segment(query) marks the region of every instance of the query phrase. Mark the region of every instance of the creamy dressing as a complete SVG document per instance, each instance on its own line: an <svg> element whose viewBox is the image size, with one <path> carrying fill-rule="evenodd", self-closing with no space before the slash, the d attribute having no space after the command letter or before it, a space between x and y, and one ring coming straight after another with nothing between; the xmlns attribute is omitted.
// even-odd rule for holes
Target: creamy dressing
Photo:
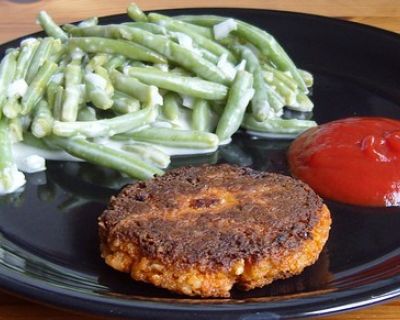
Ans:
<svg viewBox="0 0 400 320"><path fill-rule="evenodd" d="M48 160L63 161L84 161L60 150L48 150L39 148L19 142L13 145L13 154L16 165L9 169L13 177L12 186L6 189L0 183L0 195L14 192L22 188L26 182L24 174L17 169L29 173L39 172L45 170L45 163L44 159ZM186 147L170 147L153 143L139 142L141 144L155 147L164 153L169 156L195 155L204 154L214 153L218 148L217 146L212 148L201 149ZM102 137L95 140L97 143L123 151L123 145L134 142L124 141L116 141L109 138ZM190 117L191 113L189 109L188 112L182 112L176 124L180 128L184 130L190 130ZM253 135L270 138L279 138L286 139L293 138L294 135L284 134L272 134L249 131L247 132ZM219 145L229 144L232 139L228 139L219 143ZM160 119L155 125L163 126L164 122Z"/></svg>
<svg viewBox="0 0 400 320"><path fill-rule="evenodd" d="M45 158L46 160L67 161L82 161L82 160L72 156L65 152L60 150L47 150L39 148L24 144L20 142L13 145L13 153L14 159L17 164L23 162L26 158L30 156L35 155Z"/></svg>
<svg viewBox="0 0 400 320"><path fill-rule="evenodd" d="M168 72L169 70L169 65L164 63L157 63L159 64L154 64L153 66L158 69L164 72Z"/></svg>
<svg viewBox="0 0 400 320"><path fill-rule="evenodd" d="M225 20L224 21L213 26L214 37L216 40L220 40L228 36L232 31L237 30L237 23L234 19L230 18Z"/></svg>
<svg viewBox="0 0 400 320"><path fill-rule="evenodd" d="M21 41L20 45L22 46L31 45L32 45L38 42L39 40L37 38L29 37Z"/></svg>
<svg viewBox="0 0 400 320"><path fill-rule="evenodd" d="M46 170L46 162L45 158L42 157L37 155L36 153L25 158L21 161L17 163L18 169L26 173L34 173L41 172Z"/></svg>
<svg viewBox="0 0 400 320"><path fill-rule="evenodd" d="M29 173L38 172L45 170L45 160L66 161L82 161L81 159L74 157L63 151L57 150L44 149L36 147L19 142L13 145L13 154L16 165L9 169L10 174L12 170L13 181L13 185L6 189L0 184L0 195L17 191L26 183L24 174L18 170ZM139 142L140 144L153 146L169 156L191 155L206 154L215 152L218 147L208 148L202 149L186 147L173 147L161 145L153 143ZM178 119L174 122L172 126L184 130L191 130L191 119L192 113L190 109L181 108ZM97 143L123 151L123 145L135 142L133 141L116 141L106 137L100 137L94 140ZM164 127L168 126L171 127L171 123L166 122L160 115L157 121L150 126ZM231 139L220 142L220 145L231 143ZM143 129L150 125L145 125L137 130Z"/></svg>
<svg viewBox="0 0 400 320"><path fill-rule="evenodd" d="M228 61L228 55L229 54L225 53L220 56L220 57L217 64L217 67L221 69L221 70L227 78L231 81L235 78L237 71L237 70L233 64Z"/></svg>
<svg viewBox="0 0 400 320"><path fill-rule="evenodd" d="M174 123L175 124L180 128L178 129L187 130L192 130L191 121L192 123L192 110L191 110L183 108L180 110L178 118Z"/></svg>
<svg viewBox="0 0 400 320"><path fill-rule="evenodd" d="M78 60L82 59L85 54L86 53L79 48L75 48L71 53L71 59L74 60Z"/></svg>
<svg viewBox="0 0 400 320"><path fill-rule="evenodd" d="M232 140L233 139L229 138L224 140L219 142L219 146L224 145L225 145L229 144Z"/></svg>
<svg viewBox="0 0 400 320"><path fill-rule="evenodd" d="M167 120L164 115L160 113L157 118L157 121L151 124L152 127L165 127L178 129L183 130L193 130L192 125L191 127L192 110L187 108L180 108L178 112L178 118L175 120ZM167 123L170 125L169 126L161 124L161 126L160 123ZM139 129L134 131L139 131L143 128L139 128ZM150 127L150 125L146 125L146 127Z"/></svg>
<svg viewBox="0 0 400 320"><path fill-rule="evenodd" d="M19 79L14 81L8 86L7 91L7 97L10 98L14 98L23 97L25 94L28 88L28 85L24 79Z"/></svg>
<svg viewBox="0 0 400 320"><path fill-rule="evenodd" d="M163 98L159 91L158 87L151 85L150 88L150 95L149 104L151 105L155 105L162 106L163 104Z"/></svg>
<svg viewBox="0 0 400 320"><path fill-rule="evenodd" d="M37 156L47 159L45 160L66 161L84 161L80 159L70 155L64 151L58 150L46 150L28 145L20 142L13 145L13 151L14 159L18 167L22 172L24 167L23 163L26 162L26 159L32 156ZM214 152L217 148L200 149L190 148L181 148L169 147L156 144L151 144L143 142L139 142L148 145L153 145L155 146L166 154L170 156L179 155L202 154ZM129 141L118 141L112 140L108 138L99 138L96 142L103 145L118 149L122 149L123 144L129 144Z"/></svg>
<svg viewBox="0 0 400 320"><path fill-rule="evenodd" d="M85 76L85 80L91 83L97 88L101 90L105 90L107 86L107 81L102 77L94 73L90 72L87 72Z"/></svg>
<svg viewBox="0 0 400 320"><path fill-rule="evenodd" d="M26 181L25 176L22 172L18 171L18 169L16 165L11 165L11 166L3 169L1 173L2 176L6 176L9 178L5 180L11 181L11 185L5 185L0 181L0 195L11 193L18 191L25 185Z"/></svg>
<svg viewBox="0 0 400 320"><path fill-rule="evenodd" d="M179 44L183 47L189 50L193 50L194 49L193 45L193 41L191 37L183 33L179 32L170 32L171 35L176 38Z"/></svg>

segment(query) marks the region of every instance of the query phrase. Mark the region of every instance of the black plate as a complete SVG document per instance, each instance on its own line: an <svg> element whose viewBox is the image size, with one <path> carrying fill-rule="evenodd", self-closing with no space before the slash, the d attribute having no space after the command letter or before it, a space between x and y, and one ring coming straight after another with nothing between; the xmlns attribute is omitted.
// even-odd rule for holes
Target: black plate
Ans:
<svg viewBox="0 0 400 320"><path fill-rule="evenodd" d="M0 198L0 285L5 289L36 300L57 306L99 314L146 319L255 319L277 319L313 316L348 310L400 296L400 208L378 209L352 207L327 201L333 216L333 226L328 243L317 263L296 277L245 293L234 290L232 299L193 299L172 294L164 290L130 281L127 276L109 269L99 257L96 218L103 210L108 198L116 190L106 186L108 181L114 181L119 177L114 172L83 164L53 162L49 164L47 173L30 176L24 193ZM309 70L316 76L313 97L316 106L314 117L320 123L355 115L376 115L400 118L400 37L394 34L366 26L309 15L270 11L235 9L168 10L167 14L217 14L236 17L248 21L268 30L278 38L299 66ZM237 134L232 144L221 148L216 154L175 159L174 166L203 163L230 162L251 166L257 169L287 173L285 155L289 142L252 139L244 134ZM106 23L124 21L126 16L113 16L101 20ZM1 50L18 45L18 40L1 46Z"/></svg>

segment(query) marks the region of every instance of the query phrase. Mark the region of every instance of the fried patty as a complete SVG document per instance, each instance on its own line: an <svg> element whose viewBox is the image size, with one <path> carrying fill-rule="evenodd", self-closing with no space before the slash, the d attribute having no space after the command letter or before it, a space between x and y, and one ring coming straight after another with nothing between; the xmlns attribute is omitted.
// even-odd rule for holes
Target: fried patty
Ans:
<svg viewBox="0 0 400 320"><path fill-rule="evenodd" d="M106 263L115 269L130 274L133 279L150 283L186 295L208 297L229 297L231 288L236 283L240 289L248 290L266 285L277 279L282 279L301 273L303 269L316 261L328 237L331 221L329 211L317 194L301 181L282 175L256 171L252 169L223 164L219 165L181 168L170 171L161 177L127 186L116 197L112 197L106 211L99 217L99 231L101 242L101 253Z"/></svg>

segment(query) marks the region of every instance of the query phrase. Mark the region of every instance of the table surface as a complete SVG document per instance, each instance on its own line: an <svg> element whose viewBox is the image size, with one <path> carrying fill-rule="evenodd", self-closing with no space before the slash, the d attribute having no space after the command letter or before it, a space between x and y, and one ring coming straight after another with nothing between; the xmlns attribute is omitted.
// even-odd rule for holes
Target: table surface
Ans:
<svg viewBox="0 0 400 320"><path fill-rule="evenodd" d="M303 12L329 16L375 26L395 32L400 32L400 0L250 0L239 1L235 0L221 0L217 1L203 0L137 0L136 2L145 10L157 9L195 7L238 7L257 8ZM92 16L101 16L115 14L124 12L129 2L125 0L43 0L39 1L31 0L0 0L0 43L40 30L34 20L39 10L46 9L58 23L72 22ZM91 320L100 319L96 317L79 315L30 302L10 295L6 293L0 292L0 320L23 319L39 319L44 320L48 319ZM400 319L400 299L385 304L343 314L323 318L327 320L352 320L357 319L396 320Z"/></svg>

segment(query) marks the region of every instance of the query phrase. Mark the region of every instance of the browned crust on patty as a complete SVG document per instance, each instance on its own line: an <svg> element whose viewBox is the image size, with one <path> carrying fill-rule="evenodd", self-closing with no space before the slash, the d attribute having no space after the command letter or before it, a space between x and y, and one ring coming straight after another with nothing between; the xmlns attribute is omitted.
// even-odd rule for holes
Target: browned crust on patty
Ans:
<svg viewBox="0 0 400 320"><path fill-rule="evenodd" d="M330 221L329 213L319 197L305 184L289 177L228 165L216 166L188 167L172 170L162 177L128 186L116 197L112 198L108 208L99 219L102 254L108 264L120 271L129 272L134 279L149 282L183 294L209 296L229 296L229 290L236 281L246 290L269 283L276 279L300 273L306 266L315 262L328 236ZM320 230L321 221L326 221Z"/></svg>

